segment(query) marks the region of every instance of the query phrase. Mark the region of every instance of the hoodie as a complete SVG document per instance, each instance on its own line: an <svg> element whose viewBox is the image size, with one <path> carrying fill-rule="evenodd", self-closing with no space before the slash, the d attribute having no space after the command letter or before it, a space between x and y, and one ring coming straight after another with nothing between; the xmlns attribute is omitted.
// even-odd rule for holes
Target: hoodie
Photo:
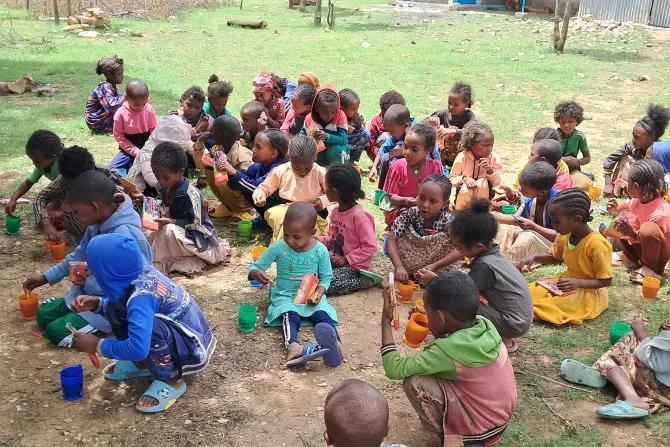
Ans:
<svg viewBox="0 0 670 447"><path fill-rule="evenodd" d="M256 189L267 177L274 168L289 161L285 158L281 159L278 159L267 165L260 163L254 163L245 171L236 171L236 174L228 179L228 184L232 189L239 190L243 189L247 190L252 194ZM278 191L272 194L276 200L279 200L279 196Z"/></svg>
<svg viewBox="0 0 670 447"><path fill-rule="evenodd" d="M115 199L119 206L113 215L102 224L95 224L88 226L78 247L61 262L47 270L44 274L50 285L54 285L69 275L69 263L74 261L81 262L88 262L87 255L87 248L91 240L97 235L115 233L128 236L136 242L145 262L150 264L152 260L152 253L151 248L142 231L141 219L133 207L131 199L126 194L116 194ZM70 293L65 297L65 303L69 308L72 301L78 296L84 294L95 296L101 296L105 295L94 275L89 275L83 287L73 286ZM111 328L108 322L99 315L89 312L78 314L97 329L107 333L111 332Z"/></svg>
<svg viewBox="0 0 670 447"><path fill-rule="evenodd" d="M308 131L315 123L320 130L324 130L328 136L324 142L326 149L317 154L317 163L323 166L344 162L342 154L346 154L346 161L349 157L348 130L348 121L345 113L341 110L339 96L338 92L330 85L326 85L317 91L312 106L312 111L305 119L304 125L301 131L301 135L308 135ZM316 113L316 104L319 94L325 90L329 90L335 93L338 99L338 111L333 121L327 123L325 127L314 118L314 113Z"/></svg>

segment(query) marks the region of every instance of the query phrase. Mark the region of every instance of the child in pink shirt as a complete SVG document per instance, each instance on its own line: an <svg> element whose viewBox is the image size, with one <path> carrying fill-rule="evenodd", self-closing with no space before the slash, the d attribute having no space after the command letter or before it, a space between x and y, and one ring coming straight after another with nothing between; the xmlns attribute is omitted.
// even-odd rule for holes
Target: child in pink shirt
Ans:
<svg viewBox="0 0 670 447"><path fill-rule="evenodd" d="M416 206L419 186L422 181L432 174L440 174L444 172L440 160L436 160L429 157L435 147L436 133L434 127L421 123L408 128L404 142L404 158L396 161L389 170L384 186L384 191L388 194L383 199L386 206L382 205L381 208L385 208L385 223L390 226L400 211L406 208Z"/></svg>
<svg viewBox="0 0 670 447"><path fill-rule="evenodd" d="M298 86L291 96L291 101L290 108L280 129L284 133L291 138L297 135L303 127L305 119L311 112L313 101L317 91L309 84L303 84Z"/></svg>
<svg viewBox="0 0 670 447"><path fill-rule="evenodd" d="M110 168L122 169L127 171L157 125L157 117L152 105L148 103L149 99L149 91L147 85L139 80L131 80L126 87L126 100L114 115L113 134L119 145L120 151L109 163Z"/></svg>
<svg viewBox="0 0 670 447"><path fill-rule="evenodd" d="M352 165L337 164L331 166L326 173L326 193L329 201L338 203L338 207L331 212L328 235L318 238L328 249L333 270L333 278L328 291L329 295L342 295L373 287L375 282L369 275L368 271L371 266L373 257L377 250L374 222L374 218L358 204L357 200L366 196L361 189L361 182L360 175Z"/></svg>

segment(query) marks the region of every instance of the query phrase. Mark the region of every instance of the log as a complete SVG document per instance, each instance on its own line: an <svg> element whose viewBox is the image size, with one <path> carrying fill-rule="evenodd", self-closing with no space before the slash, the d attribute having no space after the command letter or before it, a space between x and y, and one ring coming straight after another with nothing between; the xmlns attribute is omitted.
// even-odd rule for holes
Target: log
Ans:
<svg viewBox="0 0 670 447"><path fill-rule="evenodd" d="M241 20L227 19L227 26L238 26L244 28L257 29L261 29L267 27L267 23L264 21L249 21Z"/></svg>

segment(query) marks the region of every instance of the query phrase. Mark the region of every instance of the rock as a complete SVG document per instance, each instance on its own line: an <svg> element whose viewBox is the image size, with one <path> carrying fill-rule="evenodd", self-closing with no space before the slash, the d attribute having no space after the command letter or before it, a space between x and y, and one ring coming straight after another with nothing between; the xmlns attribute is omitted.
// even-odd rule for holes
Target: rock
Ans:
<svg viewBox="0 0 670 447"><path fill-rule="evenodd" d="M342 62L345 62L346 60L347 59L343 57L339 60Z"/></svg>
<svg viewBox="0 0 670 447"><path fill-rule="evenodd" d="M113 43L114 41L114 39L112 38L108 38L107 41L109 43Z"/></svg>
<svg viewBox="0 0 670 447"><path fill-rule="evenodd" d="M141 32L135 31L131 31L130 33L131 37L144 37L144 34Z"/></svg>
<svg viewBox="0 0 670 447"><path fill-rule="evenodd" d="M577 49L576 52L576 54L581 54L579 55L583 54L583 51L581 49Z"/></svg>
<svg viewBox="0 0 670 447"><path fill-rule="evenodd" d="M577 73L577 76L581 78L584 78L585 75L582 73Z"/></svg>
<svg viewBox="0 0 670 447"><path fill-rule="evenodd" d="M651 77L647 75L638 75L635 80L639 82L647 81L651 80Z"/></svg>
<svg viewBox="0 0 670 447"><path fill-rule="evenodd" d="M186 31L179 28L174 28L173 31L173 33L185 33Z"/></svg>
<svg viewBox="0 0 670 447"><path fill-rule="evenodd" d="M34 80L29 76L27 75L11 83L7 84L7 88L11 93L18 94L23 94L32 91L34 84Z"/></svg>
<svg viewBox="0 0 670 447"><path fill-rule="evenodd" d="M530 14L523 12L516 12L515 14L515 18L522 20L527 20L529 15Z"/></svg>
<svg viewBox="0 0 670 447"><path fill-rule="evenodd" d="M67 423L68 423L68 424L72 422L72 418L67 418L62 422Z"/></svg>
<svg viewBox="0 0 670 447"><path fill-rule="evenodd" d="M501 88L504 87L504 84L502 83L498 84L497 83L495 87L497 88Z"/></svg>
<svg viewBox="0 0 670 447"><path fill-rule="evenodd" d="M318 387L327 387L327 383L325 382L317 384Z"/></svg>
<svg viewBox="0 0 670 447"><path fill-rule="evenodd" d="M514 58L511 58L511 61L518 61L521 59L517 57Z"/></svg>
<svg viewBox="0 0 670 447"><path fill-rule="evenodd" d="M460 48L455 50L456 52L465 53L465 49Z"/></svg>
<svg viewBox="0 0 670 447"><path fill-rule="evenodd" d="M594 20L594 16L591 14L586 14L581 17L581 20L584 22L593 22Z"/></svg>
<svg viewBox="0 0 670 447"><path fill-rule="evenodd" d="M184 421L184 425L191 425L192 423L192 421L188 419L187 419Z"/></svg>
<svg viewBox="0 0 670 447"><path fill-rule="evenodd" d="M95 31L84 31L77 34L77 36L81 38L94 38L98 37L100 33L99 33Z"/></svg>
<svg viewBox="0 0 670 447"><path fill-rule="evenodd" d="M2 82L0 82L0 96L4 96L10 94L10 92L8 88L8 83Z"/></svg>
<svg viewBox="0 0 670 447"><path fill-rule="evenodd" d="M544 59L545 58L545 54L544 56L543 54L539 56L540 59Z"/></svg>
<svg viewBox="0 0 670 447"><path fill-rule="evenodd" d="M362 45L363 48L369 48L370 46L371 45L367 42L363 42Z"/></svg>
<svg viewBox="0 0 670 447"><path fill-rule="evenodd" d="M525 53L523 52L518 52L518 56L520 56L520 57L525 55Z"/></svg>

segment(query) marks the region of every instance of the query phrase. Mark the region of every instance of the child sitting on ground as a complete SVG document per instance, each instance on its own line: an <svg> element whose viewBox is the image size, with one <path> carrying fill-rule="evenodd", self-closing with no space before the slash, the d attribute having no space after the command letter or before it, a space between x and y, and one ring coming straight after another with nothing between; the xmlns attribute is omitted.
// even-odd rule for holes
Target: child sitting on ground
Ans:
<svg viewBox="0 0 670 447"><path fill-rule="evenodd" d="M596 411L602 418L627 420L643 418L656 411L666 411L670 409L670 317L660 324L659 333L656 337L649 337L642 314L638 314L631 323L632 331L625 335L596 361L592 368L573 360L565 360L561 366L561 375L568 381L601 389L610 381L618 391L621 399L612 404L599 407Z"/></svg>
<svg viewBox="0 0 670 447"><path fill-rule="evenodd" d="M290 108L284 121L281 127L281 131L291 137L298 135L303 128L305 119L311 112L312 106L316 91L310 84L302 84L297 87L290 98Z"/></svg>
<svg viewBox="0 0 670 447"><path fill-rule="evenodd" d="M318 214L317 221L317 235L322 236L327 234L328 225L326 220L328 213L326 208L329 203L325 190L326 186L325 181L326 169L316 164L317 152L316 141L311 137L300 135L290 141L288 153L289 162L275 167L253 193L252 198L256 207L265 207L268 199L277 191L280 199L284 204L271 207L263 215L273 232L272 241L276 241L283 237L283 221L288 207L285 203L298 202L306 202L312 204Z"/></svg>
<svg viewBox="0 0 670 447"><path fill-rule="evenodd" d="M661 165L654 160L645 159L633 162L628 173L627 186L627 193L631 199L629 203L619 203L613 198L608 199L608 211L615 217L624 212L630 215L631 219L617 219L616 229L622 236L619 243L624 254L618 253L619 257L626 266L640 267L629 275L629 280L641 284L645 277L652 277L660 279L667 264L670 259L670 204L664 199L667 192L667 186L664 180L664 171Z"/></svg>
<svg viewBox="0 0 670 447"><path fill-rule="evenodd" d="M184 177L187 161L184 151L176 144L169 142L158 144L151 158L151 166L159 183L157 187L158 197L161 201L161 216L155 219L160 228L157 232L146 230L145 234L153 249L153 266L165 275L175 271L189 275L202 271L206 264L215 265L228 261L230 254L230 248L226 239L218 239L215 229L204 207L204 199L199 190ZM235 119L224 115L216 119Z"/></svg>
<svg viewBox="0 0 670 447"><path fill-rule="evenodd" d="M342 111L345 113L348 123L348 139L350 159L350 163L357 163L363 151L368 149L370 145L370 135L365 125L365 120L362 114L359 113L360 102L360 98L356 92L351 89L342 89L339 93Z"/></svg>
<svg viewBox="0 0 670 447"><path fill-rule="evenodd" d="M333 269L333 278L328 291L330 295L341 295L374 287L375 281L369 276L373 257L377 250L374 222L374 218L357 203L357 199L362 199L365 195L361 188L361 181L359 173L353 166L344 164L337 164L330 167L326 173L325 179L326 185L325 190L329 201L338 205L332 212L330 216L330 223L327 236L317 238L328 248Z"/></svg>
<svg viewBox="0 0 670 447"><path fill-rule="evenodd" d="M180 100L180 105L182 108L182 112L170 112L181 115L184 121L192 127L191 131L192 139L195 140L197 136L204 132L211 130L213 123L213 119L203 111L203 107L206 100L205 94L201 88L197 86L193 86L185 91Z"/></svg>
<svg viewBox="0 0 670 447"><path fill-rule="evenodd" d="M131 166L157 125L157 117L152 105L148 103L149 99L149 89L143 81L133 80L126 84L126 99L114 116L113 136L119 145L120 152L109 162L109 167L126 170Z"/></svg>
<svg viewBox="0 0 670 447"><path fill-rule="evenodd" d="M278 91L275 79L269 72L260 72L255 78L253 82L253 92L256 100L264 105L267 110L267 126L273 128L279 129L285 117L285 102L282 96Z"/></svg>
<svg viewBox="0 0 670 447"><path fill-rule="evenodd" d="M574 101L564 101L557 105L554 112L554 117L555 121L559 126L558 131L563 152L563 160L568 166L570 171L581 170L581 166L588 164L591 160L588 146L585 135L582 131L575 128L582 123L583 119L584 110L581 105ZM581 151L582 158L577 158Z"/></svg>
<svg viewBox="0 0 670 447"><path fill-rule="evenodd" d="M363 381L355 379L349 379L338 384L327 394L324 410L324 421L326 429L323 436L327 446L340 447L406 447L396 444L392 446L381 443L389 431L389 408L387 400L381 392L371 385Z"/></svg>
<svg viewBox="0 0 670 447"><path fill-rule="evenodd" d="M527 164L524 168L535 162L548 162L555 170L556 174L553 188L559 191L575 187L572 177L561 166L567 166L562 161L562 148L558 141L551 139L541 139L533 142ZM515 188L518 188L521 171L519 171L515 184Z"/></svg>
<svg viewBox="0 0 670 447"><path fill-rule="evenodd" d="M649 148L664 135L667 126L670 120L670 110L661 104L656 103L648 105L647 114L633 126L633 139L607 157L603 163L605 185L603 193L607 197L626 197L626 192L628 171L633 161L644 159Z"/></svg>
<svg viewBox="0 0 670 447"><path fill-rule="evenodd" d="M513 368L506 349L493 323L484 317L477 315L480 303L477 286L469 276L459 271L451 270L438 276L427 284L423 296L424 306L430 330L435 338L435 343L419 354L407 357L402 357L395 347L391 325L395 303L391 301L387 287L384 294L385 299L382 315L382 342L381 352L384 370L390 380L404 380L405 393L418 415L424 428L440 438L440 445L453 446L474 444L483 445L493 445L500 440L516 404L517 394Z"/></svg>
<svg viewBox="0 0 670 447"><path fill-rule="evenodd" d="M461 256L457 255L454 259L454 247L449 236L449 230L453 217L449 209L449 199L451 191L451 184L448 178L442 174L431 174L421 182L415 205L400 213L393 222L388 237L386 245L387 252L395 270L395 277L397 281L405 282L421 269L425 269L436 272L457 260Z"/></svg>
<svg viewBox="0 0 670 447"><path fill-rule="evenodd" d="M88 264L106 298L79 295L71 305L76 312L94 312L106 318L110 323L116 339L102 339L80 331L73 334L73 348L80 352L95 353L116 361L103 370L105 378L109 380L125 380L138 377L151 377L154 381L143 394L135 408L142 413L154 413L163 411L172 406L177 399L186 392L187 386L181 376L202 372L208 365L216 346L216 341L201 310L191 296L181 286L159 272L145 261L135 242L129 237L118 234L107 234L93 238L87 249ZM139 369L134 362L142 362L145 369Z"/></svg>
<svg viewBox="0 0 670 447"><path fill-rule="evenodd" d="M560 138L558 133L554 128L544 127L537 130L533 138L533 145L542 140L553 140L560 143ZM529 155L529 162L518 170L514 181L512 187L515 192L519 187L518 179L520 174L529 163L531 158L535 158L535 162L541 159L548 162L547 155L548 151L546 142L541 145L546 148L541 151L545 154L538 158L532 154L533 148L531 145L531 155ZM559 161L557 163L557 176L560 175L558 171L559 170L566 175L570 176L570 171L567 165L562 159L562 148L559 143L560 153ZM553 148L550 158L554 159L555 157ZM574 187L574 181L571 176L572 186L569 187ZM567 179L561 182L567 184ZM539 146L536 155L539 155Z"/></svg>
<svg viewBox="0 0 670 447"><path fill-rule="evenodd" d="M96 74L105 76L105 81L98 84L89 96L85 110L85 120L87 125L93 133L102 134L107 134L112 132L113 126L114 115L124 101L124 97L123 93L119 92L118 85L122 84L124 76L124 60L116 56L110 57L102 57L98 62L96 69Z"/></svg>
<svg viewBox="0 0 670 447"><path fill-rule="evenodd" d="M67 255L64 260L45 271L42 275L28 277L23 284L24 289L31 290L47 284L54 286L69 275L71 262L88 262L87 249L93 238L102 234L115 233L130 237L136 243L144 263L151 264L152 254L150 246L142 232L141 221L129 197L124 194L117 194L114 182L104 174L95 170L85 172L70 182L67 188L67 201L80 223L87 226L86 231L80 243L75 250ZM70 324L75 330L90 333L98 332L111 333L109 322L99 315L91 312L77 313L72 311L72 303L80 294L101 297L105 295L95 275L71 277L72 285L70 293L63 298L53 298L42 303L37 312L37 324L42 329L44 337L56 346L70 348L72 343L72 335L66 326Z"/></svg>
<svg viewBox="0 0 670 447"><path fill-rule="evenodd" d="M240 144L250 150L254 149L255 139L258 132L265 130L267 126L267 122L266 118L263 118L263 115L267 116L267 111L264 105L258 101L252 101L243 106L240 112L242 131L242 135L240 140Z"/></svg>
<svg viewBox="0 0 670 447"><path fill-rule="evenodd" d="M340 99L336 90L331 85L325 85L315 96L311 112L305 119L304 125L301 131L301 135L309 135L324 145L325 149L321 149L317 157L317 163L323 166L339 163L348 163L350 158L348 140L348 122L345 114L340 107Z"/></svg>
<svg viewBox="0 0 670 447"><path fill-rule="evenodd" d="M7 215L13 215L19 199L29 192L33 185L39 181L43 175L50 181L54 181L60 174L58 166L58 157L63 149L63 145L59 137L54 133L48 130L38 130L33 132L26 143L25 150L34 167L32 172L28 177L17 189L11 197L5 209Z"/></svg>
<svg viewBox="0 0 670 447"><path fill-rule="evenodd" d="M233 85L229 82L224 80L220 80L216 74L212 74L208 80L207 99L203 106L203 111L212 118L215 119L220 116L225 115L232 116L232 112L227 108L227 104L229 97L233 90Z"/></svg>
<svg viewBox="0 0 670 447"><path fill-rule="evenodd" d="M449 175L452 184L456 189L455 209L460 210L468 207L472 198L490 198L492 188L501 184L502 164L500 158L493 150L494 136L492 129L485 124L476 121L472 121L463 128L460 145L463 150L457 155Z"/></svg>
<svg viewBox="0 0 670 447"><path fill-rule="evenodd" d="M89 171L100 171L114 182L118 193L125 192L118 171L96 165L93 157L85 147L73 146L62 151L58 158L58 166L60 175L53 181L38 193L34 203L35 219L36 224L41 226L48 241L56 242L64 240L58 228L62 220L62 227L72 243L78 243L85 233L87 224L80 222L74 212L69 208L61 209L65 202L69 183L83 173Z"/></svg>
<svg viewBox="0 0 670 447"><path fill-rule="evenodd" d="M419 192L419 186L422 181L432 174L441 174L443 169L439 159L430 158L430 154L434 151L436 134L435 130L432 126L424 124L417 124L407 130L403 148L403 158L398 160L390 167L383 190L387 193L389 206L385 209L385 223L390 226L400 212L407 208L415 206L417 202L416 198Z"/></svg>
<svg viewBox="0 0 670 447"><path fill-rule="evenodd" d="M384 116L390 107L397 104L400 105L405 106L405 100L401 93L394 90L390 90L382 95L380 99L380 113L371 119L369 127L371 142L370 146L367 151L370 161L374 162L379 149L389 138L389 133L385 130L384 121ZM372 177L370 181L375 181Z"/></svg>
<svg viewBox="0 0 670 447"><path fill-rule="evenodd" d="M521 272L535 263L551 265L565 263L568 270L563 274L544 279L561 294L556 294L534 281L529 286L532 298L535 318L558 325L567 324L580 324L585 320L598 317L608 306L608 296L607 289L612 283L611 263L612 259L612 249L604 237L590 228L588 224L591 220L591 200L586 192L574 188L558 192L549 208L552 224L559 234L552 245L549 255L532 256L521 262L518 267Z"/></svg>
<svg viewBox="0 0 670 447"><path fill-rule="evenodd" d="M429 121L437 128L438 139L437 140L440 151L442 163L446 168L451 169L455 159L460 150L459 146L462 130L466 124L476 118L474 113L470 110L474 102L472 98L472 89L470 85L462 82L457 82L452 87L448 96L448 108L439 110L435 112L429 117Z"/></svg>
<svg viewBox="0 0 670 447"><path fill-rule="evenodd" d="M270 288L270 304L265 322L266 326L282 326L287 355L287 366L301 365L318 357L323 357L327 367L337 367L341 362L341 347L340 338L335 327L337 320L336 310L327 302L325 293L331 285L332 271L328 249L314 238L317 216L316 210L311 204L304 202L295 202L289 206L284 219L282 239L272 243L256 262L250 265L248 278L266 285L272 282L265 272L274 261L277 265L277 276L274 281L276 285ZM318 287L307 299L306 303L295 303L294 300L303 280L308 273L318 277ZM298 333L301 323L310 321L314 326L315 337L318 344L301 345L298 341Z"/></svg>

